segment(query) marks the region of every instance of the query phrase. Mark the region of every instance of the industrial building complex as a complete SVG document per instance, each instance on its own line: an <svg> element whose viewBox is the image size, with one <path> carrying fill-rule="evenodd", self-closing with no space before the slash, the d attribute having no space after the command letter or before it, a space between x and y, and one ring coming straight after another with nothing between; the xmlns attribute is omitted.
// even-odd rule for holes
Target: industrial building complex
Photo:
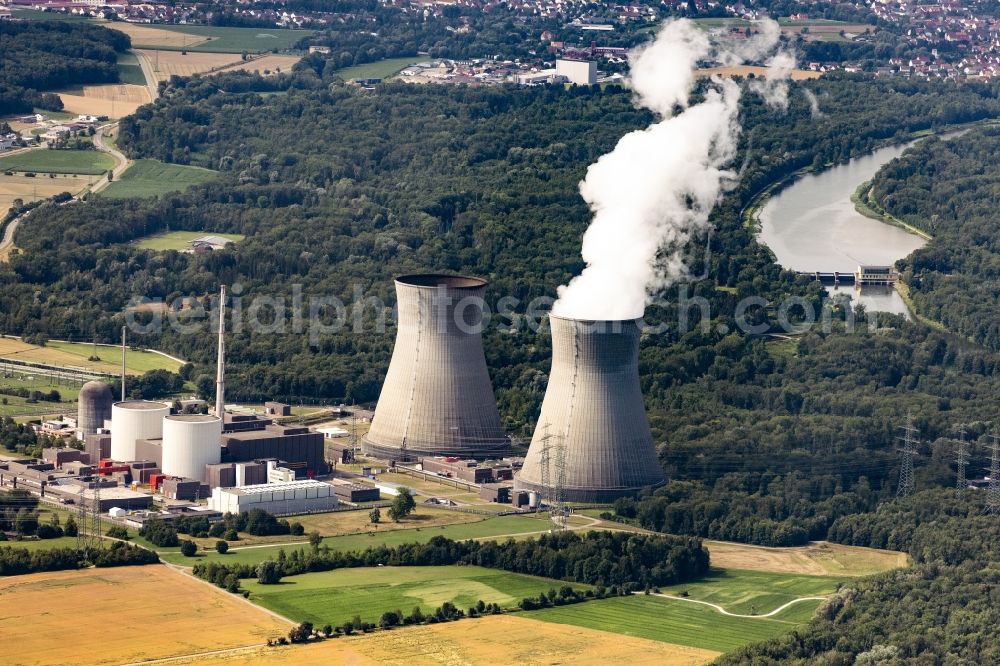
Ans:
<svg viewBox="0 0 1000 666"><path fill-rule="evenodd" d="M567 503L605 503L665 483L645 413L638 375L639 326L635 320L594 322L549 316L553 345L552 367L541 412L526 458L512 456L512 443L502 429L480 335L486 282L480 278L431 274L397 278L398 326L391 362L369 430L360 440L362 454L388 463L388 470L466 490L482 501L511 504L513 509L565 508ZM336 465L355 463L356 439L326 442L349 432L338 428L289 424L290 406L268 401L262 413L242 413L225 407L224 330L220 316L215 413L189 413L205 406L189 402L183 410L155 400L114 400L106 383L90 382L81 389L75 431L84 448L46 448L42 460L0 460L0 485L29 488L58 502L91 506L99 511L148 511L156 502L172 510L193 505L218 516L260 508L277 515L335 510L340 506L381 501L380 491L392 497L404 486L396 482L379 482L364 462L360 472L331 472ZM48 425L48 431L65 437L75 429L62 422ZM426 502L454 507L452 499L430 497Z"/></svg>

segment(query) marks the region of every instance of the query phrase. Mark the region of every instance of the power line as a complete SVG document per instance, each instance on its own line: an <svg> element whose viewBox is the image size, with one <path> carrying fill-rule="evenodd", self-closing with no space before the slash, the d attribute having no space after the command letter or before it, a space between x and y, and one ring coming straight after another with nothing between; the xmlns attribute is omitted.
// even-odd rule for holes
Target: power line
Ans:
<svg viewBox="0 0 1000 666"><path fill-rule="evenodd" d="M994 433L990 435L991 443L991 455L990 478L987 494L987 500L985 510L987 514L996 515L1000 514L1000 434Z"/></svg>
<svg viewBox="0 0 1000 666"><path fill-rule="evenodd" d="M967 477L967 468L969 460L969 453L966 441L966 430L964 424L960 424L955 427L959 435L957 442L957 448L955 460L957 464L956 487L956 491L959 498L963 497L968 486Z"/></svg>
<svg viewBox="0 0 1000 666"><path fill-rule="evenodd" d="M899 450L901 454L901 464L897 497L907 497L913 494L915 487L915 483L913 467L913 458L918 455L917 448L919 431L913 424L913 415L908 413L905 425L900 428L903 432L903 436L897 438L903 443Z"/></svg>

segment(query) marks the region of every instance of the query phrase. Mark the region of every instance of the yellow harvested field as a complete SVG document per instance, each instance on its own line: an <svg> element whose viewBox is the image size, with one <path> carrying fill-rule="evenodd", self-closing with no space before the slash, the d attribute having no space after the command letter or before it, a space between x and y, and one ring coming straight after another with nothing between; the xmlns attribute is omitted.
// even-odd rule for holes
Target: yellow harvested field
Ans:
<svg viewBox="0 0 1000 666"><path fill-rule="evenodd" d="M57 174L52 179L46 174L39 174L34 177L28 177L21 173L16 172L8 176L0 172L0 217L6 214L14 199L22 199L25 203L38 199L46 198L62 192L77 193L102 176L86 175L69 175Z"/></svg>
<svg viewBox="0 0 1000 666"><path fill-rule="evenodd" d="M769 572L817 575L863 576L907 566L909 557L904 553L821 542L799 547L775 548L706 540L704 544L709 551L712 565L716 567L753 570Z"/></svg>
<svg viewBox="0 0 1000 666"><path fill-rule="evenodd" d="M267 72L271 73L284 72L289 72L295 64L301 60L302 56L274 55L266 55L266 56L226 69L226 71L243 71L256 72L263 75Z"/></svg>
<svg viewBox="0 0 1000 666"><path fill-rule="evenodd" d="M159 28L121 22L116 22L112 25L105 26L122 32L130 36L133 46L191 47L204 43L206 39L198 36Z"/></svg>
<svg viewBox="0 0 1000 666"><path fill-rule="evenodd" d="M157 81L166 80L172 75L185 76L219 72L226 72L243 70L262 74L266 71L273 73L290 71L293 65L300 61L302 56L267 55L244 62L239 54L209 53L196 53L188 52L186 55L176 51L148 50L139 51L149 62Z"/></svg>
<svg viewBox="0 0 1000 666"><path fill-rule="evenodd" d="M253 650L170 662L217 666L253 665L324 666L329 664L418 666L428 664L466 665L503 663L522 664L571 664L575 666L602 665L610 662L634 665L693 666L708 663L720 653L583 628L544 622L508 615L501 615L442 624L383 631L356 638L341 638L307 646Z"/></svg>
<svg viewBox="0 0 1000 666"><path fill-rule="evenodd" d="M747 77L750 73L757 77L767 77L767 68L759 66L721 66L719 67L704 68L697 70L698 76L705 77L715 75L719 75L725 77L731 77L738 76ZM796 80L802 80L819 78L822 73L809 70L794 69L791 73L791 79Z"/></svg>
<svg viewBox="0 0 1000 666"><path fill-rule="evenodd" d="M82 114L105 115L114 118L118 118L134 113L138 107L151 101L149 90L144 86L125 84L108 84L93 86L83 86L83 95L67 93L58 93L63 102L65 112Z"/></svg>
<svg viewBox="0 0 1000 666"><path fill-rule="evenodd" d="M0 337L0 358L66 367L84 367L113 375L120 374L120 364L113 361L114 355L107 355L112 361L89 362L79 355L73 354L51 347L41 347L29 344L15 338ZM134 370L129 369L129 374L141 374Z"/></svg>
<svg viewBox="0 0 1000 666"><path fill-rule="evenodd" d="M223 67L236 65L242 63L241 54L209 53L184 53L177 51L140 50L139 53L147 59L157 81L168 80L172 75L183 76L190 76L216 70Z"/></svg>
<svg viewBox="0 0 1000 666"><path fill-rule="evenodd" d="M0 623L9 635L3 642L3 663L10 666L21 665L117 664L265 644L268 638L286 635L291 625L233 595L160 564L135 567L52 572L0 578Z"/></svg>

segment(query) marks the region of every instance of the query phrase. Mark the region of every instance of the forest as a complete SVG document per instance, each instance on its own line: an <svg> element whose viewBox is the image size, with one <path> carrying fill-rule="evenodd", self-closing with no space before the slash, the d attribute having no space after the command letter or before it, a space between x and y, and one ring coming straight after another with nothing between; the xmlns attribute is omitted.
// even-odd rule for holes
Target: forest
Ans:
<svg viewBox="0 0 1000 666"><path fill-rule="evenodd" d="M942 323L950 330L965 336L993 351L1000 351L1000 310L997 306L997 295L1000 291L1000 228L997 224L997 212L1000 208L1000 128L987 126L945 140L934 138L919 143L881 169L873 181L872 197L879 206L892 215L932 235L934 239L900 264L918 312Z"/></svg>
<svg viewBox="0 0 1000 666"><path fill-rule="evenodd" d="M20 252L0 272L0 331L78 340L114 340L133 296L165 300L191 295L207 306L219 283L238 285L244 303L261 294L291 298L296 284L306 296L335 296L350 304L356 292L393 304L392 276L428 270L476 274L491 279L490 300L513 295L522 303L510 319L523 324L529 300L548 296L580 269L579 240L589 215L576 190L585 168L627 132L650 122L622 89L508 89L388 84L360 92L308 62L292 74L264 79L242 74L172 82L164 101L122 121L119 145L132 156L221 169L218 180L157 199L111 202L100 200L38 208L17 233ZM676 322L690 314L690 330L646 336L642 341L640 375L660 456L670 477L714 484L724 477L748 494L773 494L753 475L798 473L814 478L806 495L815 502L865 481L879 499L891 495L897 461L890 445L906 410L915 411L928 454L958 419L974 424L996 411L998 356L956 337L885 316L859 314L855 333L815 330L791 342L735 333L734 306L743 296L758 295L773 303L795 295L821 310L820 285L781 270L740 220L739 211L757 190L801 168L839 162L915 132L995 116L1000 109L994 87L841 77L808 84L825 114L814 118L806 97L795 87L787 113L774 114L752 95L744 96L742 181L717 207L709 252L691 251L692 273L709 277L683 287L686 299L706 298L710 313L682 305L680 286L646 314L649 322ZM228 389L234 399L364 403L376 401L393 343L391 314L384 334L373 328L378 313L364 305L359 336L351 326L313 337L290 330L256 334L245 327L230 333ZM546 333L521 326L511 333L492 327L486 333L487 356L505 426L517 438L529 437L545 387L550 348ZM142 336L140 344L165 349L193 361L185 374L211 398L213 345L207 325L194 334L165 328ZM168 228L247 235L233 250L204 255L137 250L127 242ZM927 455L919 473L938 479L948 466ZM762 308L751 315L776 328L775 308ZM823 307L842 320L850 306L831 302Z"/></svg>
<svg viewBox="0 0 1000 666"><path fill-rule="evenodd" d="M43 91L84 84L113 83L119 80L117 56L130 48L130 38L122 33L99 26L79 22L63 21L0 21L0 114L31 112L36 107L59 111L63 106L57 95L47 94Z"/></svg>
<svg viewBox="0 0 1000 666"><path fill-rule="evenodd" d="M864 579L842 589L821 606L808 626L780 638L742 648L719 659L716 664L745 666L812 665L972 663L976 664L1000 663L1000 646L994 630L1000 620L997 592L1000 587L1000 572L995 565L1000 558L1000 523L995 515L984 515L983 493L967 493L959 499L954 489L936 489L888 503L875 512L840 520L830 532L835 539L868 546L897 548L909 552L917 565Z"/></svg>

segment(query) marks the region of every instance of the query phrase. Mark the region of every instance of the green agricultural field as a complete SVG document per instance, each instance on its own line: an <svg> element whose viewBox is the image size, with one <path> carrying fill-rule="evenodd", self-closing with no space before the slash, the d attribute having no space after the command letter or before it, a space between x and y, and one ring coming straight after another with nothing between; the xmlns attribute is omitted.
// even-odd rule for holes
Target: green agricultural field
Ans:
<svg viewBox="0 0 1000 666"><path fill-rule="evenodd" d="M59 537L54 539L38 540L10 541L0 542L0 547L8 546L14 548L26 549L32 552L62 548L77 548L77 539L74 537Z"/></svg>
<svg viewBox="0 0 1000 666"><path fill-rule="evenodd" d="M697 581L660 589L661 593L682 596L686 593L690 599L704 601L718 605L733 613L740 614L762 614L770 612L788 602L800 597L825 596L834 593L843 579L832 577L788 574L732 569L719 569L713 568L707 576Z"/></svg>
<svg viewBox="0 0 1000 666"><path fill-rule="evenodd" d="M62 12L50 11L43 11L28 9L15 8L11 10L12 17L21 20L69 21L90 21L87 17Z"/></svg>
<svg viewBox="0 0 1000 666"><path fill-rule="evenodd" d="M393 58L352 66L339 70L335 73L345 80L361 78L386 78L392 76L409 65L430 60L426 55L421 57L409 57Z"/></svg>
<svg viewBox="0 0 1000 666"><path fill-rule="evenodd" d="M50 378L35 374L11 374L2 371L3 365L0 361L0 416L40 415L76 413L75 401L78 396L80 385L75 383L56 382ZM43 401L29 402L27 398L6 394L2 389L26 389L30 391L39 391L47 394L54 390L59 391L62 401L58 402Z"/></svg>
<svg viewBox="0 0 1000 666"><path fill-rule="evenodd" d="M35 107L31 112L35 114L41 114L52 120L61 121L73 120L78 116L76 114L60 111L56 111Z"/></svg>
<svg viewBox="0 0 1000 666"><path fill-rule="evenodd" d="M207 235L223 237L238 242L243 240L245 236L237 234L226 234L208 231L172 231L146 237L135 241L135 246L144 249L160 251L169 250L185 250L191 241Z"/></svg>
<svg viewBox="0 0 1000 666"><path fill-rule="evenodd" d="M95 150L59 150L39 149L0 158L0 171L97 175L104 173L115 166L115 160L111 155Z"/></svg>
<svg viewBox="0 0 1000 666"><path fill-rule="evenodd" d="M119 76L122 83L145 86L147 83L138 60L136 56L130 53L119 54L117 64L119 72Z"/></svg>
<svg viewBox="0 0 1000 666"><path fill-rule="evenodd" d="M808 619L821 602L803 602L772 618L743 618L726 616L707 606L652 596L634 595L593 601L575 605L551 608L525 613L526 618L607 631L626 635L721 652L727 652L752 642L767 640L790 631Z"/></svg>
<svg viewBox="0 0 1000 666"><path fill-rule="evenodd" d="M427 615L447 601L464 610L482 600L488 603L497 603L506 608L514 608L521 599L562 587L562 582L473 566L414 566L405 567L352 568L283 578L279 585L261 585L254 581L243 581L243 586L251 591L250 601L297 621L310 621L316 626L344 624L359 614L363 621L376 623L383 612L397 610L409 614L417 605Z"/></svg>
<svg viewBox="0 0 1000 666"><path fill-rule="evenodd" d="M191 186L207 181L215 176L217 172L196 167L163 163L153 159L142 159L134 162L117 181L113 182L98 195L110 198L134 198L151 197L184 190Z"/></svg>
<svg viewBox="0 0 1000 666"><path fill-rule="evenodd" d="M369 547L384 545L391 547L407 543L424 543L437 535L456 540L496 537L501 540L506 537L537 533L547 530L552 526L548 520L527 516L512 515L489 518L476 522L442 526L435 528L421 528L357 534L325 538L321 544L337 551L361 551ZM201 552L197 558L185 558L177 553L161 552L161 556L170 563L191 566L197 562L204 562L212 560L230 563L256 563L269 559L276 559L280 550L288 551L299 548L309 548L308 542L302 541L283 546L249 547L241 548L238 542L231 544L232 548L227 555L220 555L213 550Z"/></svg>
<svg viewBox="0 0 1000 666"><path fill-rule="evenodd" d="M126 354L126 369L142 373L157 369L163 369L177 372L182 363L152 351L137 349L127 349ZM48 341L45 348L58 350L81 358L81 365L87 365L87 359L94 354L95 346L87 343L62 342ZM120 347L99 345L96 347L97 355L105 362L115 363L120 367L121 357Z"/></svg>
<svg viewBox="0 0 1000 666"><path fill-rule="evenodd" d="M151 27L192 35L198 43L185 49L190 52L239 53L245 50L251 52L285 51L293 47L301 40L312 35L313 31L270 28L247 28L233 27L156 25ZM166 50L182 50L181 46L159 46L155 44L145 44L137 42L132 45L138 47L152 46Z"/></svg>

